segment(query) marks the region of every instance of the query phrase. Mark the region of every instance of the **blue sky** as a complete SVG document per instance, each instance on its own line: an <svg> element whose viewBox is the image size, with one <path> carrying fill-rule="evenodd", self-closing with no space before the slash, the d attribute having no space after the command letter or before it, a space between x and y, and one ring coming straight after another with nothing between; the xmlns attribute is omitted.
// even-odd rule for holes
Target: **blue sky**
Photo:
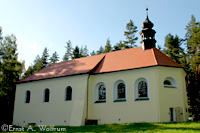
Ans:
<svg viewBox="0 0 200 133"><path fill-rule="evenodd" d="M14 34L17 38L19 58L21 60L25 60L26 64L26 68L31 64L37 55L41 55L44 48L47 47L51 56L55 50L61 59L66 51L64 47L69 39L75 47L77 44L79 47L87 45L89 52L98 50L100 46L104 46L108 37L109 37L112 45L114 45L121 40L125 40L124 33L127 24L131 18L138 28L138 32L136 33L138 37L137 45L140 46L140 39L139 31L141 31L141 25L146 17L146 5L148 5L149 11L149 18L154 24L154 28L157 32L156 35L157 45L164 46L164 37L169 33L174 35L176 34L180 37L184 37L186 32L185 27L190 20L192 14L195 16L197 21L200 21L200 0L127 0L0 0L0 10L1 14L0 19L0 25L3 29L3 35Z"/></svg>

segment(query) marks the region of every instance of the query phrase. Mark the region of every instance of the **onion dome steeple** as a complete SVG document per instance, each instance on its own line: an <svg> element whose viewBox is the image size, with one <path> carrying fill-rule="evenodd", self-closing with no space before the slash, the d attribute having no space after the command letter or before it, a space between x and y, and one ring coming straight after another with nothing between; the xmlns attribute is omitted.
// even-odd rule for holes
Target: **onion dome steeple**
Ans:
<svg viewBox="0 0 200 133"><path fill-rule="evenodd" d="M149 19L148 16L148 8L146 9L147 13L147 16L145 21L143 22L142 27L143 29L140 33L142 39L141 42L143 50L150 49L154 47L155 47L156 40L155 39L155 35L156 31L152 29L154 25L153 24Z"/></svg>

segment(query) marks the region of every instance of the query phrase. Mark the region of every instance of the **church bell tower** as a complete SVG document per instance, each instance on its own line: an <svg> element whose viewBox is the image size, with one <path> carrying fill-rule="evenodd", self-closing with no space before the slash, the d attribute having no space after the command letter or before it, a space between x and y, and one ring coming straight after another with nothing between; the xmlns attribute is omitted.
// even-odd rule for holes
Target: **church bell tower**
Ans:
<svg viewBox="0 0 200 133"><path fill-rule="evenodd" d="M145 10L147 11L147 15L146 19L143 23L142 26L143 30L140 32L141 38L142 39L140 43L142 44L142 48L143 50L150 49L154 47L155 47L156 40L155 39L155 35L156 31L153 29L152 29L154 25L153 24L149 19L148 16L148 8Z"/></svg>

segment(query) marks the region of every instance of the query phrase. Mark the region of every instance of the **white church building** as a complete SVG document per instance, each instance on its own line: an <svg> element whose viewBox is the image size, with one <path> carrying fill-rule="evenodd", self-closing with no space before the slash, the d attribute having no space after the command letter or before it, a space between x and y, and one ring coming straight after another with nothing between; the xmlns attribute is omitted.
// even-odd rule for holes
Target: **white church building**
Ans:
<svg viewBox="0 0 200 133"><path fill-rule="evenodd" d="M24 126L31 124L40 125L58 125L79 126L92 123L99 124L124 123L143 122L159 122L182 121L186 121L188 116L187 109L188 107L187 102L185 78L186 73L181 66L169 58L155 47L156 42L155 37L156 32L152 29L153 23L147 17L142 26L143 29L140 34L142 38L141 47L126 49L88 57L80 58L53 64L45 68L22 80L17 83L13 121L13 125Z"/></svg>

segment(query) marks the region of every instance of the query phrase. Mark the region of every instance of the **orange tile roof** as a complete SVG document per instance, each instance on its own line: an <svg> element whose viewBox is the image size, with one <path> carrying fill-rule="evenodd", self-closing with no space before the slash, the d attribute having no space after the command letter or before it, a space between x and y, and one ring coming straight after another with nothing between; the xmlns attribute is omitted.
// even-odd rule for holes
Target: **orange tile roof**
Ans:
<svg viewBox="0 0 200 133"><path fill-rule="evenodd" d="M157 49L155 48L144 50L140 47L136 47L138 48L134 48L117 51L106 53L104 54L87 57L75 59L74 60L66 61L60 63L56 63L51 65L20 81L18 82L25 82L38 80L65 76L81 74L88 73L94 74L110 72L139 68L153 66L165 66L178 67L182 67Z"/></svg>
<svg viewBox="0 0 200 133"><path fill-rule="evenodd" d="M95 68L98 63L102 60L105 55L96 55L94 56L93 56L82 58L75 59L71 60L53 64L39 71L28 77L24 79L19 81L20 82L25 82L38 80L51 78L67 76L72 75L88 73Z"/></svg>
<svg viewBox="0 0 200 133"><path fill-rule="evenodd" d="M144 50L140 47L136 47L138 48L134 48L123 50L107 53L104 60L102 61L94 71L94 73L102 73L116 71L131 69L140 68L145 67L161 65L159 66L165 66L182 67L157 49L155 48Z"/></svg>

